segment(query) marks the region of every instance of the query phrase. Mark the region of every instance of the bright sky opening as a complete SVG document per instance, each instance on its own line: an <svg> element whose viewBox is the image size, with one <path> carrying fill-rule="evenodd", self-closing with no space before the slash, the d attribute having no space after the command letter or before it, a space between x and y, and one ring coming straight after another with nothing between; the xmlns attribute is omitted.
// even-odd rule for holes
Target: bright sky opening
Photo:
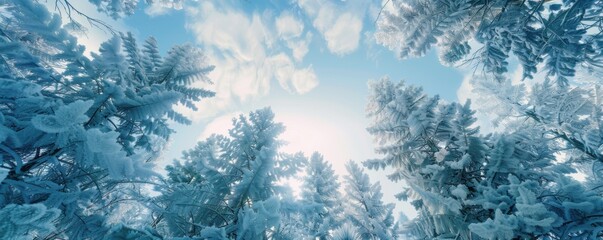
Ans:
<svg viewBox="0 0 603 240"><path fill-rule="evenodd" d="M143 9L131 16L113 23L120 31L132 31L140 40L152 36L156 38L162 51L167 51L168 47L178 44L189 43L204 49L209 63L217 67L210 75L213 84L206 87L216 92L216 97L198 102L199 112L184 112L193 119L193 124L188 126L173 124L177 133L172 136L172 141L157 168L162 169L180 156L182 151L192 147L200 140L214 133L226 134L233 117L264 107L271 107L278 121L285 123L286 131L280 138L289 143L283 150L290 153L302 151L308 156L315 151L322 153L326 160L331 162L339 177L345 174L344 163L349 160L358 162L377 157L373 151L375 145L366 130L369 122L364 114L368 95L367 82L387 76L394 80L403 80L409 83L422 86L429 95L439 94L445 101L456 101L464 73L452 68L442 66L438 61L436 52L432 51L422 58L403 60L398 59L395 53L375 43L372 37L379 12L388 1L326 1L300 0L296 1L201 1L188 4L181 10L162 8L157 5ZM378 181L382 184L385 202L397 203L396 211L402 211L411 218L417 215L408 203L398 201L393 197L401 188L401 183L393 183L386 178L384 173L369 171L372 181ZM89 34L80 36L80 41L94 51L107 35L95 28ZM90 7L81 2L83 8Z"/></svg>

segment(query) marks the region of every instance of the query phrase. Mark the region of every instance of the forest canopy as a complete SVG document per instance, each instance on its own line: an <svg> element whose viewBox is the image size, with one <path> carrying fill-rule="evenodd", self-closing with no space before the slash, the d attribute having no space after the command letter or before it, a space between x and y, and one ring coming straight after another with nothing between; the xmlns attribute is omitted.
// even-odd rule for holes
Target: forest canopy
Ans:
<svg viewBox="0 0 603 240"><path fill-rule="evenodd" d="M156 167L176 133L174 125L194 123L186 112L206 113L197 104L217 97L224 88L199 87L221 82L210 74L221 67L212 56L216 50L195 44L176 45L163 52L156 38L138 39L136 33L119 31L80 9L69 0L52 1L16 0L0 2L0 239L596 239L603 238L603 106L600 99L601 72L603 65L603 2L595 0L570 1L384 0L373 16L375 30L369 40L398 54L402 65L409 57L424 57L434 48L442 64L463 69L470 67L474 98L458 104L429 93L420 86L379 76L368 82L366 108L367 131L377 158L347 160L344 174L337 172L334 162L321 152L285 152L287 129L269 106L234 116L226 133L205 136L163 170ZM123 19L137 13L142 4L135 0L89 0L96 10L112 19ZM76 19L85 19L91 26L107 30L108 39L91 51L81 44L72 29L83 24ZM271 70L284 89L303 87L301 77L287 64ZM295 45L303 43L302 31L281 31L298 65L306 54ZM398 201L409 202L418 215L409 220L404 213L396 213L396 202L386 202L384 194L395 190ZM179 10L188 6L186 1L146 0L147 5ZM368 174L375 171L395 183L398 189L385 189ZM483 116L497 128L483 132L477 116ZM341 56L343 52L333 51L332 35L324 33L326 48ZM292 87L282 83L284 72L293 72ZM281 28L297 23L293 17L280 19ZM518 65L522 76L515 79L509 68ZM317 20L311 24L320 31L327 29ZM355 23L343 12L350 26ZM308 15L321 15L305 9Z"/></svg>

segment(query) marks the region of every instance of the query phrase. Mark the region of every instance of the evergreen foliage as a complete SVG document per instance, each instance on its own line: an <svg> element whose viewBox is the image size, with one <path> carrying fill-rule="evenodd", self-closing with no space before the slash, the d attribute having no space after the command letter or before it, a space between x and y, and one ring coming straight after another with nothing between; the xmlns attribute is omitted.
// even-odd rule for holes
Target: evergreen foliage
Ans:
<svg viewBox="0 0 603 240"><path fill-rule="evenodd" d="M310 158L308 166L306 168L306 175L304 179L304 183L301 195L302 199L301 201L304 206L308 208L303 217L304 221L307 225L308 233L312 238L325 239L329 236L330 232L340 226L343 219L343 200L340 195L339 190L339 183L336 175L330 164L323 159L323 156L318 153L314 153Z"/></svg>
<svg viewBox="0 0 603 240"><path fill-rule="evenodd" d="M454 64L464 59L473 60L483 65L484 70L492 74L499 80L504 79L504 73L508 71L509 57L515 56L523 68L523 78L532 78L534 74L540 70L545 70L548 76L555 77L557 85L566 86L580 66L593 67L601 67L601 35L600 20L603 9L603 2L597 0L577 1L539 1L531 0L523 1L501 0L418 0L408 1L392 0L393 7L391 11L384 11L379 20L375 36L377 41L392 50L398 51L401 58L424 55L432 46L439 47L440 61L445 64ZM478 46L477 51L471 48Z"/></svg>
<svg viewBox="0 0 603 240"><path fill-rule="evenodd" d="M25 208L48 213L48 217L41 219L38 226L31 226L31 233L40 238L88 239L109 234L113 230L108 220L121 201L132 201L132 196L122 194L126 190L120 184L134 181L146 181L157 174L152 171L152 161L156 158L172 132L167 119L183 122L189 121L172 109L177 102L187 105L202 98L213 96L212 92L191 87L193 81L208 81L206 74L214 68L206 64L203 55L191 46L177 46L163 59L151 39L142 52L131 34L116 36L102 44L98 54L93 54L92 59L84 56L84 47L62 27L60 17L52 14L41 4L28 0L4 2L1 18L0 43L0 164L4 176L0 184L2 217L15 209ZM58 224L56 232L48 224ZM145 58L147 63L154 65L145 69Z"/></svg>
<svg viewBox="0 0 603 240"><path fill-rule="evenodd" d="M210 231L224 232L224 236L233 239L255 239L269 237L281 232L274 230L280 226L280 196L286 196L286 192L277 181L294 176L307 161L301 153L292 155L280 153L278 149L282 144L278 137L284 129L283 124L274 122L274 115L269 107L249 113L249 117L241 115L233 120L233 126L229 131L229 137L215 135L200 143L193 149L184 153L183 163L177 162L168 167L169 185L160 190L163 194L158 200L159 205L155 210L159 218L158 223L168 236L197 237Z"/></svg>
<svg viewBox="0 0 603 240"><path fill-rule="evenodd" d="M198 143L196 147L183 153L182 161L176 161L166 168L168 172L168 184L159 186L158 191L163 194L154 201L153 212L155 221L152 225L164 236L180 237L193 239L214 236L218 239L324 239L352 237L358 239L392 239L394 220L392 214L393 204L384 204L379 184L370 184L368 177L356 164L350 163L350 177L346 177L347 202L340 196L338 180L330 164L318 153L314 153L309 161L301 154L286 154L279 151L282 142L277 138L284 129L281 123L274 122L274 114L267 108L251 112L248 117L242 115L233 119L233 126L229 131L229 136L214 135ZM295 199L290 191L279 181L293 177L305 167L305 174L300 199Z"/></svg>
<svg viewBox="0 0 603 240"><path fill-rule="evenodd" d="M535 127L531 124L519 125L505 133L483 136L472 126L475 121L469 102L464 105L441 103L437 97L429 97L423 94L421 89L399 83L395 84L386 79L371 83L371 95L368 112L374 122L369 129L379 144L377 152L383 154L383 158L364 162L369 168L380 169L391 166L394 170L389 178L395 181L404 180L409 187L397 195L401 199L409 199L420 215L405 225L406 231L417 238L495 239L534 238L554 239L579 238L591 239L600 237L600 202L602 198L598 193L586 190L582 184L565 174L576 172L572 167L576 162L559 160L559 142L548 138L555 133L548 129ZM584 154L585 149L573 149Z"/></svg>
<svg viewBox="0 0 603 240"><path fill-rule="evenodd" d="M356 229L357 235L362 239L393 239L392 227L394 222L392 213L394 206L393 204L384 204L381 199L382 198L381 187L379 183L371 184L368 176L355 162L349 161L346 165L348 175L344 177L347 203L346 217ZM343 238L349 238L354 235L344 228L339 231L343 231L347 237Z"/></svg>
<svg viewBox="0 0 603 240"><path fill-rule="evenodd" d="M301 153L290 154L280 151L285 143L279 139L285 128L267 107L233 119L228 135L214 135L202 141L167 168L166 177L151 170L173 132L170 123L188 124L192 121L174 109L176 105L197 111L195 103L215 94L208 90L194 87L195 82L211 83L207 76L214 69L200 50L190 45L175 46L163 57L154 37L140 44L132 33L116 33L88 58L84 49L62 24L59 17L34 0L2 1L0 21L0 239L405 239L603 239L603 126L600 84L574 78L578 72L600 74L603 41L601 31L603 1L420 0L396 1L381 14L375 40L407 57L421 56L437 45L442 63L454 64L477 59L486 71L472 82L483 106L496 110L494 122L501 131L485 135L480 133L471 103L448 103L424 94L421 88L393 82L386 78L371 83L367 113L372 122L367 131L376 138L378 158L363 162L369 170L389 170L389 180L405 182L396 197L412 204L419 216L409 220L403 214L394 222L392 204L383 203L380 183L371 183L363 168L350 160L346 166L348 172L340 183L330 163L317 152L308 159ZM100 10L116 19L134 13L139 0L88 0ZM515 83L506 76L512 58L516 58L523 70L523 78L532 78L541 70L547 75L531 84ZM303 184L299 198L285 184L302 174ZM182 0L149 0L145 2L179 9ZM57 0L64 10L81 14L68 0ZM587 178L579 182L570 175L580 172ZM153 196L141 184L155 185Z"/></svg>
<svg viewBox="0 0 603 240"><path fill-rule="evenodd" d="M483 75L474 76L473 83L482 109L492 111L497 117L492 121L502 132L484 136L474 127L473 113L467 104L463 110L456 104L435 103L438 98L429 98L413 87L384 80L374 83L368 111L374 122L369 130L379 141L378 152L385 154L382 159L366 161L366 165L372 168L394 167L391 180L405 180L410 187L398 195L404 199L410 197L420 216L406 225L406 231L416 237L470 239L477 237L489 239L535 238L540 239L601 239L601 224L597 207L600 200L602 149L600 89L597 82L587 82L575 77L577 72L597 75L601 72L600 25L602 4L598 1L420 1L393 1L393 9L384 11L378 27L377 41L400 53L400 57L421 56L432 46L438 46L441 63L452 64L464 60L478 60L484 67ZM517 59L523 70L523 78L532 78L538 71L544 71L545 77L532 84L515 83L506 76L511 55ZM587 177L583 184L568 176L578 170Z"/></svg>

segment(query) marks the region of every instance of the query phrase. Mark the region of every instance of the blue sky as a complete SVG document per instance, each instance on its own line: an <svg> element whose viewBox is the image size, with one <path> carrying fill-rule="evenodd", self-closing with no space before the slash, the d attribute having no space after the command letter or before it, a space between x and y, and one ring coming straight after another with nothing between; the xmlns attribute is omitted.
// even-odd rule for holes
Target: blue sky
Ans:
<svg viewBox="0 0 603 240"><path fill-rule="evenodd" d="M159 6L142 8L134 15L118 21L110 21L120 30L133 31L141 43L147 36L155 36L163 52L175 44L191 43L205 50L209 63L217 67L210 75L215 84L210 86L200 85L216 91L216 97L199 103L200 112L184 112L195 121L191 126L174 125L176 131L163 158L158 167L162 168L180 155L182 151L193 147L197 141L214 133L226 133L233 116L260 108L270 106L278 119L288 127L282 138L291 143L283 150L292 152L303 151L309 155L312 151L319 151L332 163L339 176L345 173L344 163L350 159L358 162L374 157L372 140L365 130L368 124L364 111L368 94L367 81L387 76L395 80L404 80L408 83L422 86L428 94L439 94L445 101L457 101L457 93L464 75L456 69L442 66L438 61L436 52L432 51L422 58L402 60L396 58L396 53L376 44L372 36L375 26L375 20L382 5L382 1L318 1L310 0L288 1L202 1L189 3L179 10L164 8ZM389 183L382 172L370 172L372 181L380 181L383 187L385 201L394 202L393 195L401 190L400 184ZM93 49L98 44L102 34L91 34L81 40ZM398 203L398 210L403 210L407 215L415 216L408 204Z"/></svg>

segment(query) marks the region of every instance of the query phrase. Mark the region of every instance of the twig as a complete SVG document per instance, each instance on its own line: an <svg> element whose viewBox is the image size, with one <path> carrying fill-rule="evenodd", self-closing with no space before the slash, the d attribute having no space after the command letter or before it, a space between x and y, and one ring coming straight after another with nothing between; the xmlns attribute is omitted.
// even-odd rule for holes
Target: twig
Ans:
<svg viewBox="0 0 603 240"><path fill-rule="evenodd" d="M382 12L386 6L390 1L391 0L387 0L387 1L381 8L374 22L374 25L376 25L379 18Z"/></svg>

